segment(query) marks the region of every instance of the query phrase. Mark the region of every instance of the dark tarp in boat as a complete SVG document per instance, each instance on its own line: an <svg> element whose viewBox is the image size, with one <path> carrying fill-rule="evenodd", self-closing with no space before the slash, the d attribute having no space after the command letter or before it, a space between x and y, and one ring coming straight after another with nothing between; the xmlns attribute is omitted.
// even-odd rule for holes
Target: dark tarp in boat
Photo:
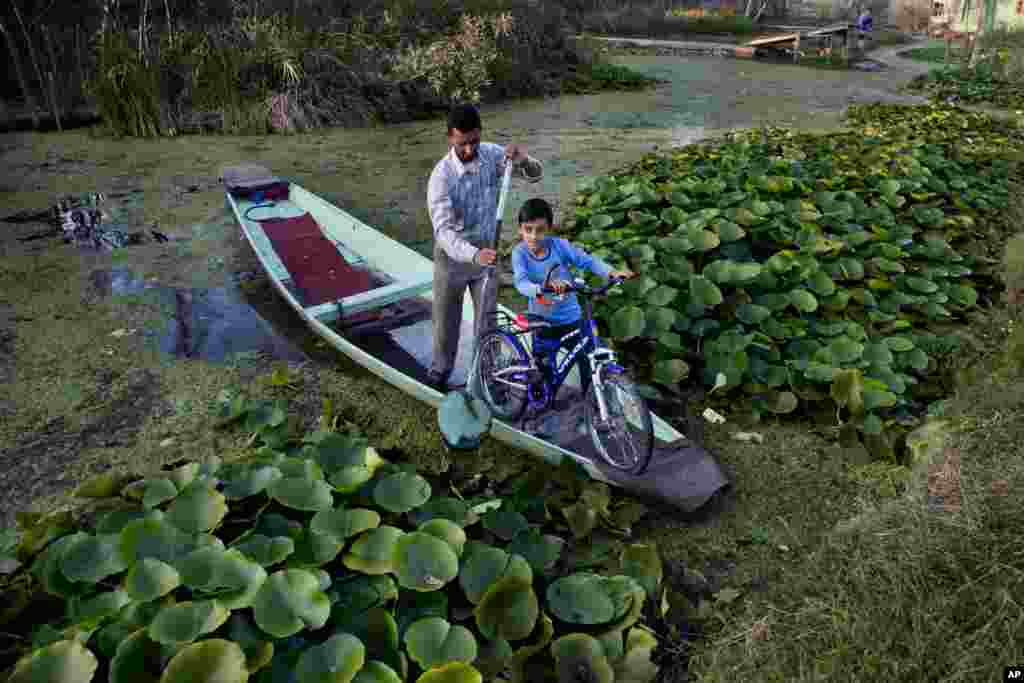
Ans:
<svg viewBox="0 0 1024 683"><path fill-rule="evenodd" d="M670 443L657 440L649 465L641 475L633 475L622 472L604 463L595 451L591 438L585 427L582 398L575 387L562 386L556 405L553 420L539 416L544 425L544 433L536 434L586 458L592 463L606 481L635 495L672 506L687 512L695 511L702 506L716 493L727 485L728 481L714 457L697 443L685 438ZM535 434L533 425L526 421L519 428Z"/></svg>

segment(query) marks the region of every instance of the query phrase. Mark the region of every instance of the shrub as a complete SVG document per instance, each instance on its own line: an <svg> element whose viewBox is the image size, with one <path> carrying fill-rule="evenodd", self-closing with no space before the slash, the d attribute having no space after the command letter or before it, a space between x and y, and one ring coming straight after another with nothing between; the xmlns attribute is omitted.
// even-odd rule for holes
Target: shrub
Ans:
<svg viewBox="0 0 1024 683"><path fill-rule="evenodd" d="M15 683L43 680L182 683L288 680L290 671L297 682L473 682L511 668L513 681L533 681L557 674L557 680L652 681L658 670L649 657L658 640L640 622L648 598L663 599L661 562L651 546L627 546L617 572L573 571L561 538L548 532L549 516L532 479L528 495L470 501L438 494L445 489L409 468L384 460L359 434L318 430L297 441L283 404L233 399L222 407L223 424L243 424L258 449L240 460L178 463L154 476L134 481L108 473L78 487L75 496L96 499L101 512L72 525L67 515L22 519L26 528L13 542L35 588L65 604L65 618L37 627L10 680ZM590 482L565 513L577 538L588 536L600 516L610 515L608 486ZM60 679L45 677L57 670L66 672Z"/></svg>
<svg viewBox="0 0 1024 683"><path fill-rule="evenodd" d="M392 69L392 76L400 79L411 80L425 77L436 92L452 101L466 100L476 102L480 100L480 88L491 83L488 77L488 68L498 57L498 51L495 41L497 37L509 34L514 26L511 14L504 14L494 18L485 18L472 15L463 15L459 33L439 39L426 46L408 48Z"/></svg>

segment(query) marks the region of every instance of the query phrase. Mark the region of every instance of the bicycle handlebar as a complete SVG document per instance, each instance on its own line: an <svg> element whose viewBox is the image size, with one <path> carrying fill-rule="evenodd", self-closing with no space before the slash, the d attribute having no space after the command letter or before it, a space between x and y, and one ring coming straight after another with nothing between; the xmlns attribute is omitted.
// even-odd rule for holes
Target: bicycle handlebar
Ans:
<svg viewBox="0 0 1024 683"><path fill-rule="evenodd" d="M585 284L582 278L577 278L573 281L569 282L566 291L573 291L588 297L594 297L602 295L625 280L625 278L612 277L606 285L598 288L593 288ZM541 286L541 295L546 293L553 294L559 294L555 290L549 287L548 284L552 276L559 266L558 264L554 264L549 269Z"/></svg>
<svg viewBox="0 0 1024 683"><path fill-rule="evenodd" d="M569 282L565 292L576 292L585 296L599 296L605 293L615 286L625 281L625 278L611 278L608 283L600 287L590 287L581 281L575 282ZM555 290L549 287L542 286L541 291L542 294L559 294Z"/></svg>

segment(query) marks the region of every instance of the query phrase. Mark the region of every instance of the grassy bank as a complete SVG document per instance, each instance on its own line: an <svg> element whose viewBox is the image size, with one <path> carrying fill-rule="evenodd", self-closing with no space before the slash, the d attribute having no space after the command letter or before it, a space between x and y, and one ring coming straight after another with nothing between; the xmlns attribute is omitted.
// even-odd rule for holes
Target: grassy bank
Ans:
<svg viewBox="0 0 1024 683"><path fill-rule="evenodd" d="M995 352L972 369L974 380L960 387L935 415L948 431L935 454L917 468L909 494L882 505L867 505L860 514L823 535L815 548L789 568L785 577L761 593L753 593L715 620L713 636L693 650L693 680L711 683L747 679L765 681L1000 681L1003 666L1024 656L1024 554L1020 552L1021 504L1024 470L1018 457L1024 434L1024 396L1019 373L1002 353ZM998 341L1020 337L1020 316L1002 319L1011 330L992 328Z"/></svg>

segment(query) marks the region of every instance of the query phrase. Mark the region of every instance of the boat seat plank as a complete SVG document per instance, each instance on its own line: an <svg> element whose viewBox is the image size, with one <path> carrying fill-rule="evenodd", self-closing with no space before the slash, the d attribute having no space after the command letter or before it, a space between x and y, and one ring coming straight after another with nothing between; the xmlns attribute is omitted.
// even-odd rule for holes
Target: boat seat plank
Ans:
<svg viewBox="0 0 1024 683"><path fill-rule="evenodd" d="M753 40L745 44L748 46L766 46L781 43L794 42L800 35L795 33L793 34L789 34L774 36Z"/></svg>
<svg viewBox="0 0 1024 683"><path fill-rule="evenodd" d="M427 279L400 281L333 301L329 301L304 309L308 316L314 317L325 323L333 322L339 319L339 301L341 317L345 317L388 305L432 291L433 279Z"/></svg>

